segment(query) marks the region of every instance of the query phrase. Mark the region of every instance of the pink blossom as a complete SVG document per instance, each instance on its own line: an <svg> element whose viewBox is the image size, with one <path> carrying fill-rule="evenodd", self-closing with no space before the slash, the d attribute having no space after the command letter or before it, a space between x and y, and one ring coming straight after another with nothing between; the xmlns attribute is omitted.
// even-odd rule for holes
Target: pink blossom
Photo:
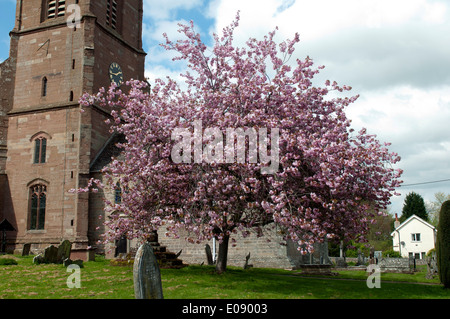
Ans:
<svg viewBox="0 0 450 319"><path fill-rule="evenodd" d="M364 129L354 135L344 109L359 96L328 99L327 94L332 91L350 91L351 87L327 81L324 88L312 86L312 80L322 67L314 69L312 59L297 60L295 66L286 64L299 41L299 35L278 45L274 40L276 30L261 40L250 39L244 48L233 47L233 34L239 23L239 14L235 21L223 30L223 36L214 35L215 43L210 53L192 24L179 26L186 39L173 42L165 35L164 49L180 53L174 60L187 60L191 71L184 74L187 89L183 90L171 78L155 80L150 93L146 93L147 83L132 80L127 83L131 88L127 94L113 86L106 91L102 90L95 96L84 95L80 103L84 108L94 103L113 107L111 124L111 130L125 136L126 141L120 145L123 151L120 159L115 159L104 170L104 183L113 189L119 180L122 190L122 202L118 205L109 204L117 211L107 223L110 229L106 234L105 240L113 240L124 236L143 239L163 224L168 225L167 234L176 237L180 229L186 229L190 234L188 240L193 243L214 238L227 243L230 234L239 231L247 237L250 229L263 236L263 226L275 224L284 230L285 239L294 239L303 253L312 249L313 242L325 239L363 239L375 215L371 212L386 209L400 182L401 171L391 167L401 159L398 155L387 150L389 144L381 143ZM261 163L229 163L225 164L189 163L174 164L170 156L173 145L171 134L177 127L191 129L193 121L202 121L204 127L215 127L224 132L230 127L278 128L280 132L280 170L274 174L264 175L260 173ZM100 181L91 181L79 191L86 191ZM267 75L272 68L274 74L270 79Z"/></svg>

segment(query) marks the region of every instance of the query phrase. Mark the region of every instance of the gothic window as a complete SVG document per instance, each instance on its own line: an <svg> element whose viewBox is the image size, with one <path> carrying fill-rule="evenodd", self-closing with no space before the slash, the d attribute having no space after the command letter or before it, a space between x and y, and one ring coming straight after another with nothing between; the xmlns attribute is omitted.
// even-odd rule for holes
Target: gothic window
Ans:
<svg viewBox="0 0 450 319"><path fill-rule="evenodd" d="M45 225L46 199L47 201L47 187L44 185L35 185L30 188L30 219L29 230L43 230Z"/></svg>
<svg viewBox="0 0 450 319"><path fill-rule="evenodd" d="M34 144L35 142L34 159L34 164L42 164L46 162L46 157L47 139L44 137L39 137L35 139Z"/></svg>
<svg viewBox="0 0 450 319"><path fill-rule="evenodd" d="M107 25L111 26L113 29L117 29L117 4L117 0L107 0L107 6L106 21Z"/></svg>
<svg viewBox="0 0 450 319"><path fill-rule="evenodd" d="M64 16L65 14L66 9L65 0L48 0L47 11L47 17L48 19L60 17Z"/></svg>
<svg viewBox="0 0 450 319"><path fill-rule="evenodd" d="M119 182L116 183L115 194L115 204L121 204L122 200L122 191L121 186Z"/></svg>

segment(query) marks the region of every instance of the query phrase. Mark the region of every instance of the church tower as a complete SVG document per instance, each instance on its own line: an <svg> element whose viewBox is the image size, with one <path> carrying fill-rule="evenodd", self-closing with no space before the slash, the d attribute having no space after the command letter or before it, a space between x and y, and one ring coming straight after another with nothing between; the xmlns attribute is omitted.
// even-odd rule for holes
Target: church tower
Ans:
<svg viewBox="0 0 450 319"><path fill-rule="evenodd" d="M94 94L102 87L108 88L112 80L116 82L132 79L144 80L145 53L142 48L142 32L143 0L17 0L16 23L10 34L11 42L10 58L0 66L0 84L6 83L5 76L10 73L11 89L0 91L0 140L0 219L7 218L17 231L8 233L8 245L20 251L25 243L30 243L34 249L41 249L51 244L57 244L66 239L71 241L74 258L84 258L89 246L93 244L90 223L98 212L90 211L90 194L72 194L69 190L84 187L91 176L91 167L110 139L109 127L103 121L109 117L109 111L94 105L81 112L77 101L84 92Z"/></svg>

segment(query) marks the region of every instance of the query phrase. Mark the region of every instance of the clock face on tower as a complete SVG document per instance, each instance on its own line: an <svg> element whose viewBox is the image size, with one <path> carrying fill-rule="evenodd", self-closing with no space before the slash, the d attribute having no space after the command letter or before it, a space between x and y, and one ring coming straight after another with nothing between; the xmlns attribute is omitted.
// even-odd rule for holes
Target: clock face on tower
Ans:
<svg viewBox="0 0 450 319"><path fill-rule="evenodd" d="M110 81L116 83L116 84L119 88L123 83L123 73L121 68L118 63L114 62L110 65L109 69L109 73Z"/></svg>

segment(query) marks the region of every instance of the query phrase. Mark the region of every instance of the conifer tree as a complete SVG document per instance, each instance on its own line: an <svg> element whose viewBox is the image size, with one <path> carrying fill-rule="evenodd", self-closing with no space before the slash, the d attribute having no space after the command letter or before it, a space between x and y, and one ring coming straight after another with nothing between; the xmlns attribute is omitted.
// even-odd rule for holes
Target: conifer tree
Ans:
<svg viewBox="0 0 450 319"><path fill-rule="evenodd" d="M450 288L450 201L445 201L441 207L439 219L439 223L437 229L436 251L437 255L437 261L440 280L444 284L444 288Z"/></svg>
<svg viewBox="0 0 450 319"><path fill-rule="evenodd" d="M422 196L414 192L412 192L407 195L405 199L404 204L402 211L402 215L400 219L401 222L403 222L407 219L413 215L415 215L421 218L426 221L428 221L428 214L425 205L424 200Z"/></svg>

